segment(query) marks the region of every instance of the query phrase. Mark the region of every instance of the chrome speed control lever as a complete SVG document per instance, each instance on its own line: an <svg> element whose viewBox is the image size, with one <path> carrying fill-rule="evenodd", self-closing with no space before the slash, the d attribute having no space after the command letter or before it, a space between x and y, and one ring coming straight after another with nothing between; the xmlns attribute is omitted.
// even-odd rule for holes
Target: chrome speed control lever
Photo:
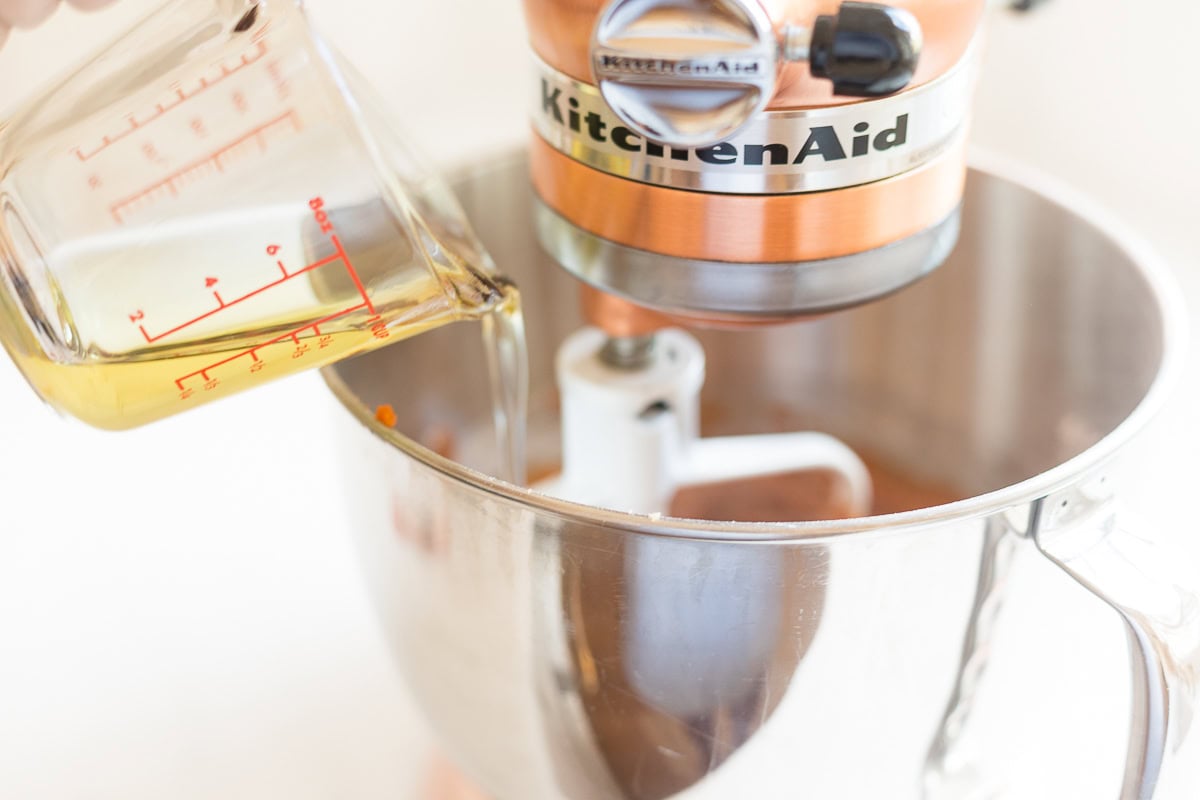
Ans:
<svg viewBox="0 0 1200 800"><path fill-rule="evenodd" d="M909 12L878 3L844 2L836 15L821 15L808 26L787 23L777 31L757 0L613 0L599 17L591 43L592 74L606 102L628 126L649 139L680 147L702 147L728 138L766 107L775 93L780 66L787 61L809 61L812 76L832 80L836 94L861 97L885 96L905 89L914 74L922 43L920 25Z"/></svg>

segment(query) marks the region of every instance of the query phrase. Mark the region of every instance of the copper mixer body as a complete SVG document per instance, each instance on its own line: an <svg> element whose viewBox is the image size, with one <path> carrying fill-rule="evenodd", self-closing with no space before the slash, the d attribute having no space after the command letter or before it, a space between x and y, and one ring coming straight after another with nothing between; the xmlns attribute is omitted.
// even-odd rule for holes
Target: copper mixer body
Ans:
<svg viewBox="0 0 1200 800"><path fill-rule="evenodd" d="M531 45L543 76L535 108L531 154L532 183L543 206L539 226L542 242L557 261L596 290L584 295L588 318L618 336L681 321L700 326L774 323L821 314L889 294L937 267L953 247L965 173L964 145L971 65L985 0L898 0L887 5L909 12L919 25L920 56L907 87L886 98L888 112L878 99L837 95L831 81L814 77L806 60L779 60L770 98L750 123L758 131L782 132L773 138L729 139L709 148L684 148L618 127L620 120L606 114L594 69L598 24L612 0L524 0ZM792 29L839 11L835 0L735 0L767 18L776 42L784 43ZM868 152L872 136L889 126L901 146L888 153ZM892 158L892 166L867 173L853 163L860 156ZM674 0L671 11L688 12L723 1ZM941 128L920 138L921 114L941 117ZM839 127L826 146L812 134L818 124Z"/></svg>

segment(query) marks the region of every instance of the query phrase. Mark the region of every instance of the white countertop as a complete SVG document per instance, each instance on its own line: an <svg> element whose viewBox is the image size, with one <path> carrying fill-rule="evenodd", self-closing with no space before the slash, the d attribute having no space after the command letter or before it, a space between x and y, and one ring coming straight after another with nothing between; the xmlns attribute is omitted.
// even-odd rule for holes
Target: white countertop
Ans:
<svg viewBox="0 0 1200 800"><path fill-rule="evenodd" d="M315 374L298 376L140 430L112 435L57 418L33 398L10 363L0 359L0 798L407 798L401 765L413 736L403 723L409 712L356 575L331 448L333 402ZM1116 212L1157 247L1176 270L1194 319L1200 319L1200 239L1196 237L1200 104L1186 102L1190 87L1169 81L1196 72L1190 56L1200 8L1186 1L1059 0L1029 19L999 19L992 32L974 127L975 141L1071 182ZM524 49L516 4L444 0L435 4L310 1L314 13L388 99L405 107L413 136L442 161L518 141L524 134ZM1192 503L1200 436L1200 371L1193 355L1185 382L1163 417L1131 449L1124 471L1129 497L1165 535L1200 560ZM121 0L115 8L89 17L65 10L37 33L18 33L0 53L0 109L49 72L58 71L153 3ZM1078 696L1073 707L1087 736L1120 716L1103 708L1107 682L1122 671L1118 628L1103 618L1089 623L1113 633L1113 667L1042 679ZM1034 629L1027 640L1050 647L1057 636L1038 607L1061 602L1070 613L1087 602L1037 570L1022 582L1029 599L1016 604L1010 630ZM1037 779L1023 798L1110 796L1120 736L1097 734L1096 748L1107 764L1086 773ZM1168 9L1178 24L1161 23Z"/></svg>

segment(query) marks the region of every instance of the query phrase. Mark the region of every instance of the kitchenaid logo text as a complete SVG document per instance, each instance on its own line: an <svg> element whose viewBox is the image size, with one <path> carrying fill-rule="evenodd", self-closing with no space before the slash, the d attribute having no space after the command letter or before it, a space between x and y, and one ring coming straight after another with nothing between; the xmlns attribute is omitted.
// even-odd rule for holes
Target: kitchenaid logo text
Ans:
<svg viewBox="0 0 1200 800"><path fill-rule="evenodd" d="M857 158L903 146L908 142L909 113L897 114L883 129L871 130L870 122L862 121L841 125L812 125L800 130L807 138L790 142L724 142L708 147L693 149L668 147L646 139L623 125L616 124L595 110L582 111L578 98L564 94L563 88L552 86L544 77L541 82L541 110L546 120L600 144L610 143L621 151L677 161L689 161L693 156L701 162L716 166L770 166L803 165L810 162L835 162Z"/></svg>
<svg viewBox="0 0 1200 800"><path fill-rule="evenodd" d="M598 57L596 62L602 74L610 76L618 74L633 75L742 76L764 75L767 67L762 59L689 59L681 60L650 58L640 58L606 54Z"/></svg>
<svg viewBox="0 0 1200 800"><path fill-rule="evenodd" d="M607 106L597 87L571 78L538 59L529 89L533 126L543 142L568 158L597 171L649 185L722 194L769 195L836 190L891 178L935 162L962 144L971 93L974 57L965 57L958 65L937 79L897 94L829 107L760 112L726 140L708 147L673 147L648 139L627 125ZM744 59L715 57L700 60L739 62ZM641 59L636 68L659 69Z"/></svg>

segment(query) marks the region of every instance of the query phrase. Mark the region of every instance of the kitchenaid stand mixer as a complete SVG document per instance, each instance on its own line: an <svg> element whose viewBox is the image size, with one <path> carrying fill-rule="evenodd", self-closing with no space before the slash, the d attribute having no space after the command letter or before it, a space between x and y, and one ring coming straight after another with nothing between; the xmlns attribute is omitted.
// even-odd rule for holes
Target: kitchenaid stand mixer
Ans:
<svg viewBox="0 0 1200 800"><path fill-rule="evenodd" d="M906 8L867 3L652 2L566 3L531 0L525 6L536 61L531 162L539 237L554 260L587 284L583 301L595 327L563 345L559 363L564 425L563 474L538 488L566 498L608 507L662 514L679 488L825 467L840 475L854 499L839 515L860 516L871 509L866 467L844 445L818 433L698 443L698 394L704 373L703 351L681 330L657 331L674 324L743 326L791 320L860 304L897 290L940 265L956 240L964 166L963 150L981 3L908 3Z"/></svg>
<svg viewBox="0 0 1200 800"><path fill-rule="evenodd" d="M982 2L837 3L742 0L528 0L535 55L534 136L528 155L464 172L456 184L487 243L527 292L533 354L532 487L504 481L478 365L446 356L470 351L459 330L441 330L325 372L348 411L346 474L367 575L406 680L450 764L494 799L672 800L994 796L971 759L973 704L1009 555L1024 539L1118 612L1129 635L1134 691L1123 799L1149 798L1177 774L1195 700L1200 622L1195 576L1163 570L1163 556L1115 513L1104 465L1157 405L1178 362L1178 311L1150 256L1055 190L974 168L964 200L962 146ZM370 311L378 296L346 255L389 245L385 204L297 191L300 245L330 245L297 271L282 259L265 262L270 282L229 295L226 276L201 276L203 309L181 327L145 327L143 309L130 308L128 330L148 343L282 286L330 289L326 274L292 280L331 265L355 301L335 317ZM251 5L230 27L250 48L218 73L248 78L268 8L297 10L288 2ZM303 360L324 318L275 336ZM245 94L198 73L200 96L244 106ZM174 379L185 402L192 377L220 386L205 366ZM327 118L276 114L297 135ZM255 375L259 348L253 345L214 366L241 361ZM286 101L287 85L268 67L263 85ZM344 171L364 180L379 167L368 158ZM148 185L175 197L175 170ZM155 104L152 117L123 120L130 132L170 111ZM466 225L452 215L447 233L473 241ZM238 137L270 152L260 128ZM284 248L272 237L258 248L274 259ZM205 162L224 175L226 147ZM82 165L90 150L55 152ZM395 426L377 408L396 403ZM108 215L124 225L124 199ZM537 200L523 203L529 173ZM449 800L428 786L420 797Z"/></svg>
<svg viewBox="0 0 1200 800"><path fill-rule="evenodd" d="M593 800L754 797L995 797L990 785L971 770L972 705L1012 542L1024 538L1120 612L1130 633L1135 695L1123 800L1153 797L1189 727L1200 622L1193 577L1167 578L1150 556L1133 561L1103 473L1103 461L1155 404L1173 364L1178 319L1148 257L1056 199L980 170L972 175L973 226L957 249L966 170L964 140L984 2L855 3L737 0L525 0L534 58L531 215L512 205L524 161L468 171L457 184L485 242L525 288L534 384L530 423L532 493L495 482L469 373L440 371L438 333L326 374L354 418L345 438L355 526L371 587L407 683L450 761L491 797ZM393 432L370 420L371 408L406 390L387 373L426 376ZM830 763L862 747L873 768L851 775ZM1130 344L1091 348L1114 314ZM897 494L886 465L896 465L913 483ZM580 295L585 330L561 304ZM530 255L530 227L548 258Z"/></svg>

